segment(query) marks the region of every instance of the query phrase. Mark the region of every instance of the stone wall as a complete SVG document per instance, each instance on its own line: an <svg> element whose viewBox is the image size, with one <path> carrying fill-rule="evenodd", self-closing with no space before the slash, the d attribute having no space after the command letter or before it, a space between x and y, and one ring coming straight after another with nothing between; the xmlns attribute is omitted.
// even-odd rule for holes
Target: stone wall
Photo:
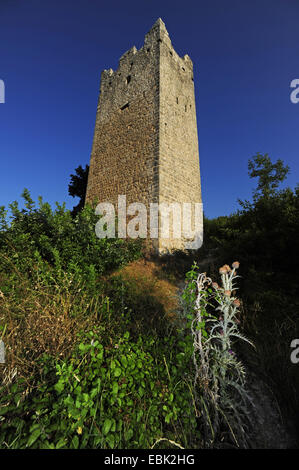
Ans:
<svg viewBox="0 0 299 470"><path fill-rule="evenodd" d="M148 209L151 202L201 202L198 147L192 61L188 56L180 58L174 50L164 24L160 18L145 37L144 46L138 51L134 46L120 58L118 69L114 71L111 69L102 71L100 92L91 158L86 201L111 202L116 205L118 195L126 195L128 205L132 202L142 202ZM166 248L182 248L182 239L164 240L160 239L154 245L160 249Z"/></svg>

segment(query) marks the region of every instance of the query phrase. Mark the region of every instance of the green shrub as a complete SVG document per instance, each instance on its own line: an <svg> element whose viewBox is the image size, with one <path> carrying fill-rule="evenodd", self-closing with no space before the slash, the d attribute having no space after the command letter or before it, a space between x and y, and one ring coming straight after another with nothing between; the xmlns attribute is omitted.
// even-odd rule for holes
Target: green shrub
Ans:
<svg viewBox="0 0 299 470"><path fill-rule="evenodd" d="M99 216L96 216L92 207L87 206L73 219L70 211L65 209L65 204L60 205L56 202L56 210L52 209L48 203L44 203L40 197L38 207L36 207L27 189L22 194L25 204L24 208L20 210L16 201L10 205L12 215L10 225L6 219L6 212L2 206L0 213L0 243L1 263L0 268L13 271L12 265L24 274L34 277L37 269L47 269L51 267L51 277L58 277L63 270L89 280L96 276L105 274L141 256L141 242L119 239L98 239L95 233L95 226Z"/></svg>
<svg viewBox="0 0 299 470"><path fill-rule="evenodd" d="M298 416L299 406L299 380L298 367L290 361L290 342L299 336L299 318L298 314L299 302L298 288L299 280L298 270L299 246L299 185L294 190L290 188L278 189L288 170L280 160L272 164L269 157L258 155L248 164L249 176L258 179L252 202L240 200L241 209L230 216L205 221L205 247L199 250L198 259L210 251L219 264L225 264L229 258L237 258L242 266L242 276L240 280L240 290L243 301L242 325L243 331L251 337L256 347L256 351L243 345L242 354L251 367L267 382L279 404L283 415L288 419L294 420L294 416ZM299 422L297 418L297 425L299 431ZM207 266L210 272L212 267Z"/></svg>
<svg viewBox="0 0 299 470"><path fill-rule="evenodd" d="M146 339L140 337L136 342L131 341L128 333L112 338L106 335L103 327L98 327L86 335L68 360L56 361L48 355L42 359L44 375L29 391L21 380L8 388L10 392L2 391L0 418L0 440L2 447L15 448L150 448L160 437L171 440L179 438L184 445L192 443L196 438L196 424L190 390L186 384L186 365L191 361L186 349L181 350L172 337L158 345L154 338Z"/></svg>

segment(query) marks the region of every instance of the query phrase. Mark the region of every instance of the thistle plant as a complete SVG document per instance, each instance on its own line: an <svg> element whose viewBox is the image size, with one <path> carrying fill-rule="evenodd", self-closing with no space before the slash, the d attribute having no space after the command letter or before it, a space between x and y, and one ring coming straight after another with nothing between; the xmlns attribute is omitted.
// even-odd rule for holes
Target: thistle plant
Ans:
<svg viewBox="0 0 299 470"><path fill-rule="evenodd" d="M244 365L238 360L234 347L236 339L251 343L245 336L240 333L238 315L241 302L236 296L236 282L239 263L234 261L232 267L225 265L219 269L221 280L220 286L204 273L198 273L198 268L195 263L187 276L188 281L183 296L193 340L194 386L197 408L196 412L204 438L204 445L210 447L231 443L238 447L246 447L246 433L249 417L250 399L246 390L246 377Z"/></svg>

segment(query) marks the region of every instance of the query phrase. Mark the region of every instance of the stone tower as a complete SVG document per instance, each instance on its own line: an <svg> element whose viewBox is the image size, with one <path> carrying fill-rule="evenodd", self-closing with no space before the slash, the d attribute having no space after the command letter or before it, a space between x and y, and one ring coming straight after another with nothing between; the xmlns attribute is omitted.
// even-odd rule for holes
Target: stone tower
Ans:
<svg viewBox="0 0 299 470"><path fill-rule="evenodd" d="M118 195L126 195L127 205L134 202L143 203L148 208L151 203L201 203L201 197L198 143L192 62L188 55L181 58L174 50L164 23L159 18L146 36L143 47L138 51L135 46L121 56L117 70L103 70L102 75L87 189L86 202L92 203L96 198L98 202L112 202L117 209ZM164 239L160 236L151 242L161 253L164 249L183 248L183 238L175 238L172 229L169 238Z"/></svg>

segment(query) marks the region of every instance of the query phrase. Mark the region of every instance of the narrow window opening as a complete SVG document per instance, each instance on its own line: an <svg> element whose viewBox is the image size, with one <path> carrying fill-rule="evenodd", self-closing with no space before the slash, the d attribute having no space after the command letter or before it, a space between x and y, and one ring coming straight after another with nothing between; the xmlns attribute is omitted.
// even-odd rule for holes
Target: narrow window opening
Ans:
<svg viewBox="0 0 299 470"><path fill-rule="evenodd" d="M150 52L150 48L147 48L147 52Z"/></svg>
<svg viewBox="0 0 299 470"><path fill-rule="evenodd" d="M185 112L187 112L187 105L185 105Z"/></svg>
<svg viewBox="0 0 299 470"><path fill-rule="evenodd" d="M129 77L128 75L126 80L127 84L129 84L131 80L131 75L129 75Z"/></svg>
<svg viewBox="0 0 299 470"><path fill-rule="evenodd" d="M176 99L177 105L179 103L178 96Z"/></svg>
<svg viewBox="0 0 299 470"><path fill-rule="evenodd" d="M182 70L185 71L185 69L186 68L182 67Z"/></svg>
<svg viewBox="0 0 299 470"><path fill-rule="evenodd" d="M172 51L169 51L169 53L172 57L173 55Z"/></svg>
<svg viewBox="0 0 299 470"><path fill-rule="evenodd" d="M127 103L120 108L122 110L123 110L129 107L129 103Z"/></svg>

